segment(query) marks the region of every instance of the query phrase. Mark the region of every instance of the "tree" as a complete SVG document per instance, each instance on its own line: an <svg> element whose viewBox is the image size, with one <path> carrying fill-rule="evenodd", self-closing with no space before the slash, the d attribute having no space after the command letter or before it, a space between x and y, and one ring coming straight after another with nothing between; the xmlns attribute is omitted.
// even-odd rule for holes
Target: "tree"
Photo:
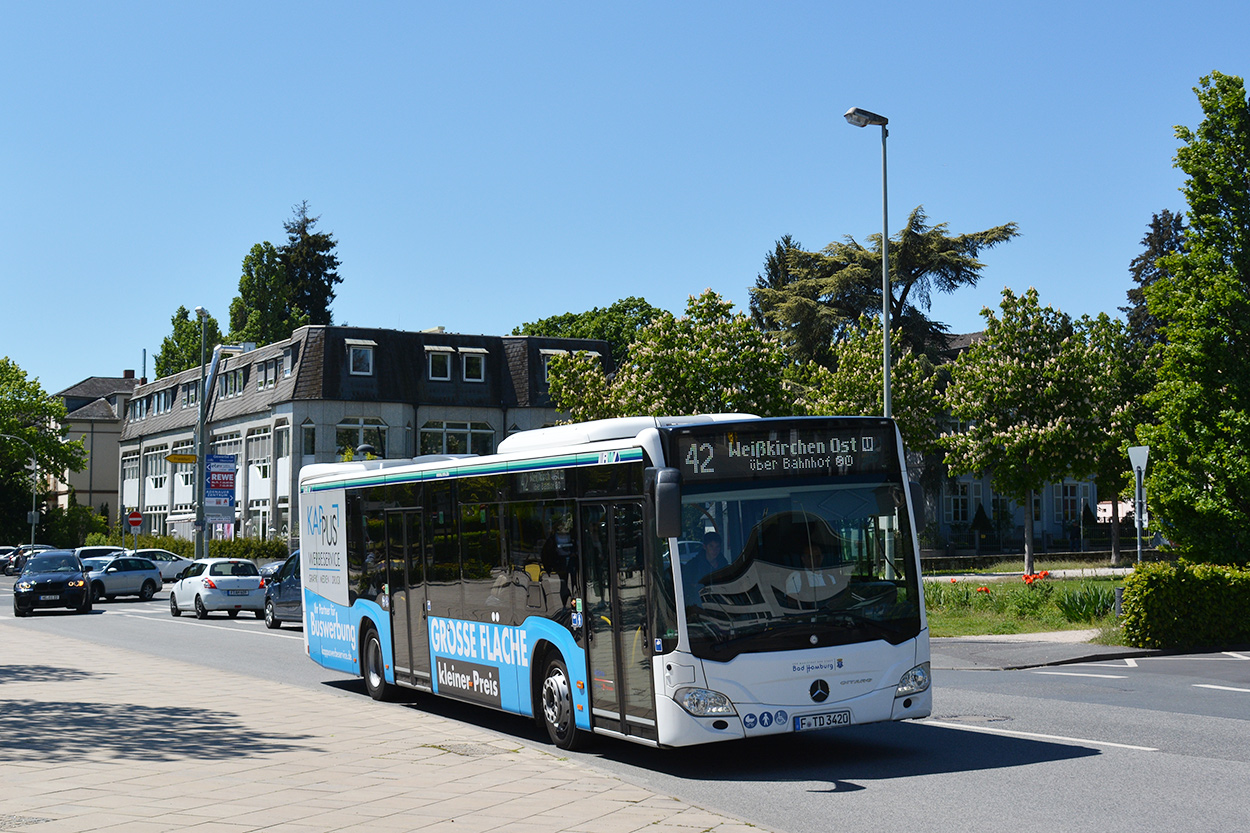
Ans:
<svg viewBox="0 0 1250 833"><path fill-rule="evenodd" d="M947 450L945 461L952 473L992 473L995 489L1025 508L1025 571L1033 572L1033 496L1040 489L1067 476L1083 477L1095 470L1098 430L1092 403L1103 394L1097 356L1068 316L1050 307L1040 307L1036 290L1031 288L1021 297L1004 288L998 317L988 307L981 312L987 322L983 341L971 345L951 366L951 381L941 397L951 415L965 424L964 430L943 434L940 440Z"/></svg>
<svg viewBox="0 0 1250 833"><path fill-rule="evenodd" d="M585 354L554 357L549 367L550 394L557 407L570 412L574 421L630 415L683 415L726 412L744 412L767 416L789 413L794 405L783 387L783 372L787 362L774 337L759 331L745 314L732 314L733 305L709 289L699 296L689 298L685 315L679 318L663 310L639 332L611 381L604 376L600 364Z"/></svg>
<svg viewBox="0 0 1250 833"><path fill-rule="evenodd" d="M83 441L67 442L64 421L66 414L64 401L45 392L37 379L29 379L25 371L6 356L0 361L0 434L8 435L0 438L0 533L6 541L21 541L29 537L29 522L25 519L30 509L33 473L29 470L32 452L41 475L81 470L86 459Z"/></svg>
<svg viewBox="0 0 1250 833"><path fill-rule="evenodd" d="M314 232L313 228L321 217L309 217L307 200L293 208L293 218L283 224L289 241L279 249L280 261L284 268L292 304L308 316L308 323L322 325L333 323L330 305L336 297L334 287L343 281L337 272L340 262L334 253L337 243L330 233Z"/></svg>
<svg viewBox="0 0 1250 833"><path fill-rule="evenodd" d="M1158 524L1177 551L1215 562L1245 562L1250 536L1250 423L1250 365L1245 358L1250 350L1250 111L1242 78L1214 72L1194 87L1205 116L1196 131L1179 125L1175 133L1182 143L1174 160L1188 177L1182 189L1188 204L1182 247L1158 262L1163 272L1145 291L1149 313L1159 320L1163 341L1159 348L1158 382L1147 400L1155 415L1151 424L1139 427L1138 438L1152 449L1148 477L1152 524Z"/></svg>
<svg viewBox="0 0 1250 833"><path fill-rule="evenodd" d="M519 326L513 329L512 334L572 338L597 339L607 341L610 345L615 364L619 365L624 362L629 347L640 331L663 311L651 305L643 298L631 296L620 300L606 308L595 308L583 313L566 313Z"/></svg>
<svg viewBox="0 0 1250 833"><path fill-rule="evenodd" d="M793 279L779 288L757 285L752 290L752 310L759 309L760 320L777 322L794 359L801 362L827 360L822 348L857 324L862 315L877 315L881 309L881 234L870 235L868 248L848 236L840 243L832 243L819 253L789 252L788 267ZM951 292L963 286L976 286L984 265L977 258L980 252L1018 236L1017 224L1011 223L978 232L951 236L945 223L929 226L922 206L912 211L903 230L890 243L890 327L901 332L903 344L916 352L935 355L945 347L945 326L928 318L933 292Z"/></svg>
<svg viewBox="0 0 1250 833"><path fill-rule="evenodd" d="M787 382L796 395L795 412L816 415L880 415L882 399L882 333L878 319L865 319L856 330L833 346L834 369L812 362L787 368ZM907 450L923 454L933 449L937 411L934 367L927 358L902 346L900 334L895 332L890 335L893 360L891 371L893 417L898 422Z"/></svg>
<svg viewBox="0 0 1250 833"><path fill-rule="evenodd" d="M1118 499L1133 482L1127 462L1127 448L1135 443L1136 426L1143 421L1145 396L1153 385L1154 375L1149 352L1144 341L1135 341L1126 324L1103 313L1094 318L1083 316L1078 325L1082 337L1094 352L1101 375L1101 394L1093 401L1094 421L1099 428L1095 441L1095 465L1093 474L1098 494L1112 497L1112 565L1119 564L1120 548Z"/></svg>
<svg viewBox="0 0 1250 833"><path fill-rule="evenodd" d="M295 302L293 289L287 279L287 271L280 253L269 241L254 245L244 260L239 285L239 295L234 298L230 306L230 341L235 342L251 342L262 345L287 339L299 327L309 323L309 316Z"/></svg>
<svg viewBox="0 0 1250 833"><path fill-rule="evenodd" d="M1130 262L1130 271L1136 286L1126 291L1130 304L1119 309L1127 315L1129 339L1147 349L1158 341L1158 319L1150 313L1146 300L1146 289L1166 274L1160 260L1168 255L1182 251L1184 226L1182 218L1165 209L1159 214L1153 215L1148 231L1141 242L1145 250Z"/></svg>
<svg viewBox="0 0 1250 833"><path fill-rule="evenodd" d="M154 362L156 378L161 378L201 365L201 326L198 319L192 320L186 306L180 306L171 319L173 330L172 334L164 339ZM207 315L204 324L204 343L210 352L214 346L223 342L217 322L212 316Z"/></svg>

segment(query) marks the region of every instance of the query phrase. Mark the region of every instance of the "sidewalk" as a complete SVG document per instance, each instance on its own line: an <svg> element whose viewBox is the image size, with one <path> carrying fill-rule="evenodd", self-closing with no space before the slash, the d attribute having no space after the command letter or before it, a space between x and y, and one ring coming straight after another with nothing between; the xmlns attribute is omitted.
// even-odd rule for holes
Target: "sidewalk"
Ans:
<svg viewBox="0 0 1250 833"><path fill-rule="evenodd" d="M57 636L30 638L9 622L0 624L0 830L54 833L104 830L149 833L157 831L311 833L342 830L543 833L697 833L759 833L764 829L654 793L559 756L554 748L531 747L515 739L402 706L240 676L166 659Z"/></svg>
<svg viewBox="0 0 1250 833"><path fill-rule="evenodd" d="M936 638L930 638L931 662L933 670L1011 670L1090 661L1106 661L1159 654L1154 650L1092 644L1088 641L1097 636L1098 630L1073 630L1044 633Z"/></svg>

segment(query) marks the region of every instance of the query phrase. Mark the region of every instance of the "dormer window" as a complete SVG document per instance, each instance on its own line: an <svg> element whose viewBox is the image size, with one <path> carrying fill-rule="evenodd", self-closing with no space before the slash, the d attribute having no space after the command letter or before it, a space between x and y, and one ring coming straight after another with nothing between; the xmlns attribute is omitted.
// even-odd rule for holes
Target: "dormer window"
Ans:
<svg viewBox="0 0 1250 833"><path fill-rule="evenodd" d="M377 345L373 340L345 339L349 362L349 374L356 376L372 376L374 371L374 350Z"/></svg>
<svg viewBox="0 0 1250 833"><path fill-rule="evenodd" d="M467 382L485 382L485 365L487 350L482 348L460 348L463 380Z"/></svg>
<svg viewBox="0 0 1250 833"><path fill-rule="evenodd" d="M438 345L425 345L428 369L428 379L435 381L449 381L451 377L453 357L456 351L453 347Z"/></svg>

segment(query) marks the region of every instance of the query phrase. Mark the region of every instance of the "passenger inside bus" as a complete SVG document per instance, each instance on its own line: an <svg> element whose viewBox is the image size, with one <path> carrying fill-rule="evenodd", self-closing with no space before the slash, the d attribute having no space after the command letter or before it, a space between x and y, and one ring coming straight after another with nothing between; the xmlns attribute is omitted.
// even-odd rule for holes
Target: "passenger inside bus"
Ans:
<svg viewBox="0 0 1250 833"><path fill-rule="evenodd" d="M729 565L722 553L723 540L719 532L709 531L702 538L700 552L682 566L686 605L697 604L700 591L704 585L705 578Z"/></svg>

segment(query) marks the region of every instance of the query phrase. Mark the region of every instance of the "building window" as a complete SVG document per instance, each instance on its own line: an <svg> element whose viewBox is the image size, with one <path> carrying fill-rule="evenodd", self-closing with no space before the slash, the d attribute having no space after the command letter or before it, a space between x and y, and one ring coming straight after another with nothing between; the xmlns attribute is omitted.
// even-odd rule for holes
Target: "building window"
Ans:
<svg viewBox="0 0 1250 833"><path fill-rule="evenodd" d="M289 377L292 371L294 362L294 347L288 347L284 349L280 366L282 378Z"/></svg>
<svg viewBox="0 0 1250 833"><path fill-rule="evenodd" d="M182 385L182 407L185 408L198 404L199 382L189 382Z"/></svg>
<svg viewBox="0 0 1250 833"><path fill-rule="evenodd" d="M380 418L364 418L346 419L336 426L336 456L340 459L348 458L348 451L354 459L355 449L362 445L369 445L373 447L377 457L386 457L386 444L387 426Z"/></svg>
<svg viewBox="0 0 1250 833"><path fill-rule="evenodd" d="M186 486L192 486L196 467L196 463L180 463L173 466L174 475L178 478L177 485ZM173 454L194 454L194 441L184 441L174 444L171 450Z"/></svg>
<svg viewBox="0 0 1250 833"><path fill-rule="evenodd" d="M453 352L453 348L447 347L427 346L428 379L435 381L447 381L451 379L451 359Z"/></svg>
<svg viewBox="0 0 1250 833"><path fill-rule="evenodd" d="M211 442L211 453L217 455L234 455L236 460L236 472L239 457L242 451L243 444L242 435L238 432L232 432L215 436Z"/></svg>
<svg viewBox="0 0 1250 833"><path fill-rule="evenodd" d="M247 439L246 448L249 467L255 469L257 476L263 479L269 479L272 468L272 433L270 428L265 427L249 432Z"/></svg>
<svg viewBox="0 0 1250 833"><path fill-rule="evenodd" d="M123 481L137 481L139 478L139 456L135 454L123 456L121 464Z"/></svg>
<svg viewBox="0 0 1250 833"><path fill-rule="evenodd" d="M167 446L161 446L144 452L144 474L148 480L148 489L153 490L160 490L166 486L169 463L165 458L167 453Z"/></svg>
<svg viewBox="0 0 1250 833"><path fill-rule="evenodd" d="M461 422L432 420L427 422L422 426L420 434L420 454L475 454L484 455L493 453L495 436L493 428L487 423L479 422Z"/></svg>
<svg viewBox="0 0 1250 833"><path fill-rule="evenodd" d="M944 499L944 518L947 524L963 524L970 523L975 515L977 507L981 502L981 483L953 481L947 483L947 490Z"/></svg>
<svg viewBox="0 0 1250 833"><path fill-rule="evenodd" d="M316 432L315 425L309 423L301 424L302 434L302 452L304 456L315 456L316 452Z"/></svg>
<svg viewBox="0 0 1250 833"><path fill-rule="evenodd" d="M463 380L467 382L485 382L485 365L486 351L473 348L462 348L461 352Z"/></svg>
<svg viewBox="0 0 1250 833"><path fill-rule="evenodd" d="M554 356L561 355L567 355L567 351L559 350L544 349L539 351L542 359L540 384L547 385L549 378L549 363Z"/></svg>
<svg viewBox="0 0 1250 833"><path fill-rule="evenodd" d="M353 339L344 339L348 351L349 371L350 375L365 376L371 376L374 372L374 365L373 360L376 344L373 340Z"/></svg>
<svg viewBox="0 0 1250 833"><path fill-rule="evenodd" d="M277 380L281 374L282 368L282 359L277 358L255 363L254 367L257 380L257 390L261 390L272 389L276 384Z"/></svg>

